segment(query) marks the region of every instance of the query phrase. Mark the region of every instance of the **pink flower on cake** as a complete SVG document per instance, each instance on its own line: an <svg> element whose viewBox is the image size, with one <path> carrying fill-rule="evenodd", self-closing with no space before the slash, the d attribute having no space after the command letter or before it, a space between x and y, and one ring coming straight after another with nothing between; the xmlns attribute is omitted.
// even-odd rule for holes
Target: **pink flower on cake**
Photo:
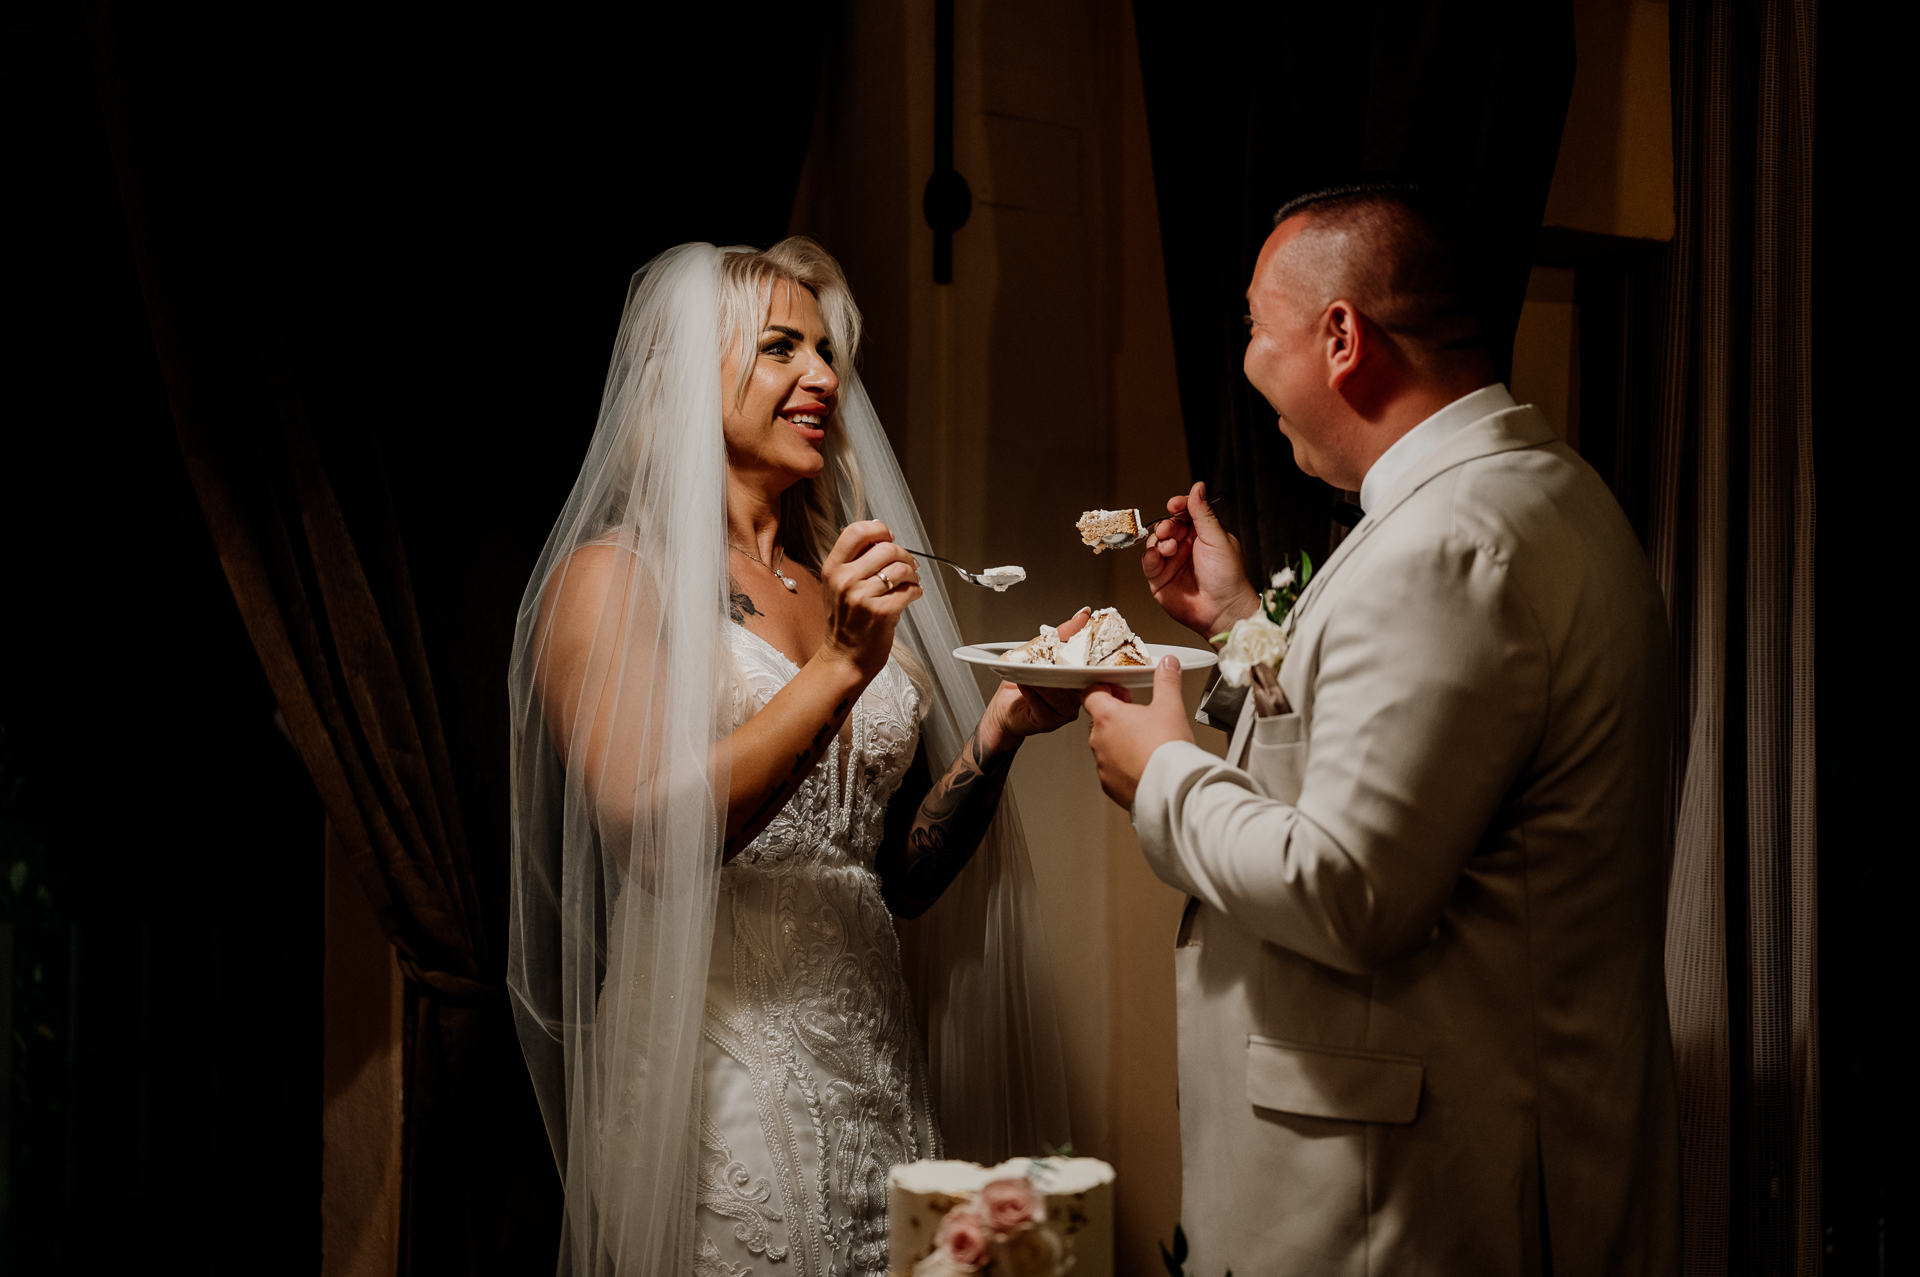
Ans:
<svg viewBox="0 0 1920 1277"><path fill-rule="evenodd" d="M1044 1203L1027 1178L1019 1177L991 1181L981 1189L975 1205L989 1228L996 1234L1003 1237L1011 1234L1030 1223L1037 1223L1044 1219Z"/></svg>
<svg viewBox="0 0 1920 1277"><path fill-rule="evenodd" d="M949 1211L942 1223L936 1238L937 1254L946 1257L959 1264L976 1267L986 1262L993 1237L985 1222L968 1207L962 1206Z"/></svg>

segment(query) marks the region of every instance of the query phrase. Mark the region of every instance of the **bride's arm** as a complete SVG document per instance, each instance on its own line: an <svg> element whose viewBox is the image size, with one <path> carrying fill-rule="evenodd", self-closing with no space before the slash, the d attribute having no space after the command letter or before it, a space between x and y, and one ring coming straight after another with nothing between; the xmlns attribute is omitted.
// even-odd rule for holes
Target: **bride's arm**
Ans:
<svg viewBox="0 0 1920 1277"><path fill-rule="evenodd" d="M932 781L923 743L901 787L889 804L887 826L875 865L889 911L901 918L915 919L933 905L968 862L985 835L998 806L1015 753L1026 736L1054 730L1078 717L1078 698L1071 692L1024 688L1003 681L953 763L937 781ZM1069 638L1087 621L1085 609L1059 631Z"/></svg>
<svg viewBox="0 0 1920 1277"><path fill-rule="evenodd" d="M759 834L792 796L836 738L849 711L875 675L841 654L829 655L826 645L759 711L718 747L731 751L726 835L722 847L722 862L730 860Z"/></svg>
<svg viewBox="0 0 1920 1277"><path fill-rule="evenodd" d="M887 907L896 917L917 918L936 902L978 848L996 811L1019 740L994 731L983 738L988 718L983 714L982 724L968 737L953 765L936 781L932 781L923 743L907 776L889 806L887 828L875 862Z"/></svg>
<svg viewBox="0 0 1920 1277"><path fill-rule="evenodd" d="M886 661L899 613L921 594L912 558L891 544L885 526L868 521L849 526L820 570L828 611L827 639L798 674L744 725L714 747L727 752L730 776L722 857L729 860L771 821L831 744L852 705ZM630 606L629 592L643 587L625 550L601 545L584 547L549 587L542 613L549 619L536 679L556 746L564 762L572 749L581 749L585 783L604 844L620 848L636 817L635 807L658 763L643 756L645 733L621 725L646 721L645 706L619 706L618 688L655 687L651 671L628 659L618 678L596 669L592 681L599 690L589 722L579 722L598 630L605 630L608 650L624 652L628 617L651 615L645 606ZM890 590L874 578L889 567L895 584Z"/></svg>

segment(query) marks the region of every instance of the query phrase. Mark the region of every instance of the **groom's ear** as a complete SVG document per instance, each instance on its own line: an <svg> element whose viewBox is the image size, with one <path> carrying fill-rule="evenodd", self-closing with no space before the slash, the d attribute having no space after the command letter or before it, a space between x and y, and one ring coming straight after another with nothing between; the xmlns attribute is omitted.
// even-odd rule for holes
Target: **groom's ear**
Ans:
<svg viewBox="0 0 1920 1277"><path fill-rule="evenodd" d="M1327 365L1329 387L1337 393L1343 392L1344 384L1369 352L1370 344L1362 315L1352 303L1344 299L1336 299L1328 304L1322 319L1322 345Z"/></svg>

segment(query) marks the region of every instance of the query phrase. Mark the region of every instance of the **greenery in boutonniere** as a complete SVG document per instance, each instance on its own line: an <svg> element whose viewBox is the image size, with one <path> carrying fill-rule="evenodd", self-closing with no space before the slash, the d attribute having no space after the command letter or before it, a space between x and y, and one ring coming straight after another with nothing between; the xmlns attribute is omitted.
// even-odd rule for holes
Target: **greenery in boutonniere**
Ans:
<svg viewBox="0 0 1920 1277"><path fill-rule="evenodd" d="M1171 1252L1164 1243L1160 1243L1160 1249L1164 1264L1170 1277L1194 1277L1184 1267L1188 1252L1188 1243L1182 1226L1176 1221L1173 1237L1173 1245ZM1232 1270L1228 1269L1224 1277L1232 1277Z"/></svg>
<svg viewBox="0 0 1920 1277"><path fill-rule="evenodd" d="M1211 638L1210 643L1223 644L1219 660L1222 679L1236 686L1248 686L1253 665L1264 664L1277 671L1286 654L1291 633L1286 621L1299 597L1310 581L1313 571L1311 558L1301 550L1297 567L1287 566L1272 575L1270 587L1260 594L1261 609L1252 616L1236 622L1231 629Z"/></svg>

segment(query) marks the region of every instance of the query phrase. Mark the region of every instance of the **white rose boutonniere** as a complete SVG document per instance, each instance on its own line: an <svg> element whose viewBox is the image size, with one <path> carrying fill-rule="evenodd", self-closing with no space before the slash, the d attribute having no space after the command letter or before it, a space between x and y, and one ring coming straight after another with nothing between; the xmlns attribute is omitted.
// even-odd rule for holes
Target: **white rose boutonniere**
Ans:
<svg viewBox="0 0 1920 1277"><path fill-rule="evenodd" d="M1260 594L1262 608L1253 615L1236 622L1229 631L1213 637L1211 642L1224 645L1219 655L1220 676L1233 686L1249 686L1253 666L1263 664L1277 672L1286 655L1292 630L1287 621L1293 607L1311 579L1313 568L1310 557L1302 551L1298 571L1288 565L1272 575L1270 588Z"/></svg>
<svg viewBox="0 0 1920 1277"><path fill-rule="evenodd" d="M1219 666L1222 677L1235 686L1246 686L1250 683L1251 667L1256 664L1265 664L1277 671L1286 654L1289 643L1282 627L1271 620L1263 610L1234 624L1219 655Z"/></svg>

